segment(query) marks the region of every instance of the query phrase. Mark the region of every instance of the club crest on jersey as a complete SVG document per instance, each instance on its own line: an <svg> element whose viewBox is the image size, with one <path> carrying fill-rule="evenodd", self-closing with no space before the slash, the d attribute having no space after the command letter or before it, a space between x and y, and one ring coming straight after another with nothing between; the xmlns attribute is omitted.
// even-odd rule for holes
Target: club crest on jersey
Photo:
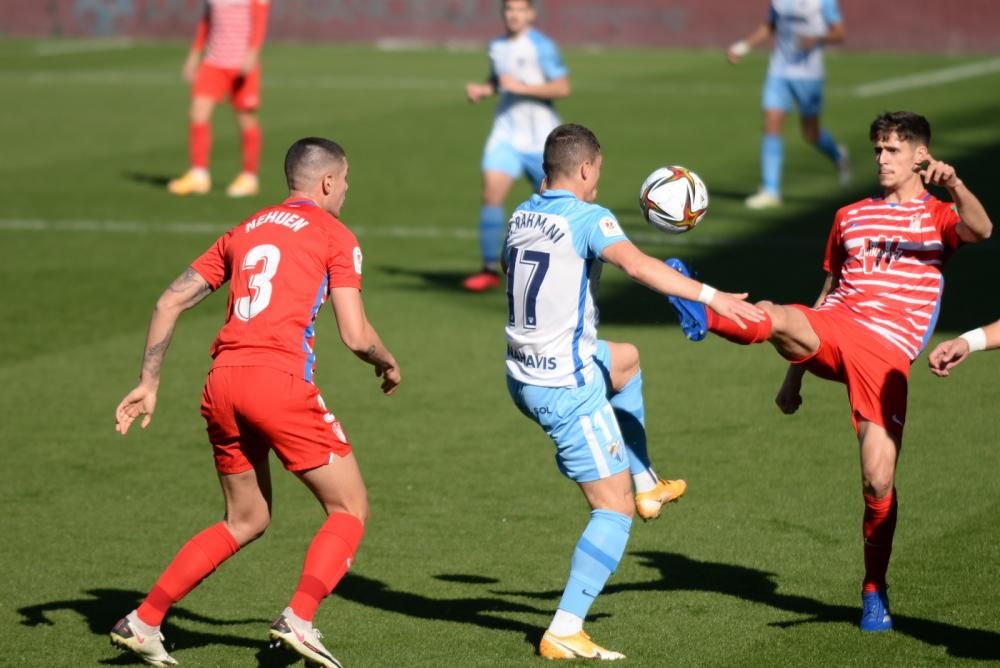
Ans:
<svg viewBox="0 0 1000 668"><path fill-rule="evenodd" d="M599 226L602 233L605 237L609 237L622 235L623 233L616 219L609 217L605 217L600 220Z"/></svg>
<svg viewBox="0 0 1000 668"><path fill-rule="evenodd" d="M900 248L901 237L897 236L890 238L881 235L878 239L869 238L865 240L865 244L862 251L862 257L864 265L864 271L867 275L877 271L887 271L892 263L902 255Z"/></svg>

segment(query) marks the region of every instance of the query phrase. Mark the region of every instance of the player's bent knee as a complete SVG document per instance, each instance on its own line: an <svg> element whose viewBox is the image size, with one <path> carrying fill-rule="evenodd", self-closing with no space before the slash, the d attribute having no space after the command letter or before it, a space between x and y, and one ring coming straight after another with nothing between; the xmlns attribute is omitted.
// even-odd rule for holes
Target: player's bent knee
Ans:
<svg viewBox="0 0 1000 668"><path fill-rule="evenodd" d="M270 517L268 513L258 516L240 518L236 520L227 520L227 528L240 546L244 546L258 539L264 534L270 523Z"/></svg>

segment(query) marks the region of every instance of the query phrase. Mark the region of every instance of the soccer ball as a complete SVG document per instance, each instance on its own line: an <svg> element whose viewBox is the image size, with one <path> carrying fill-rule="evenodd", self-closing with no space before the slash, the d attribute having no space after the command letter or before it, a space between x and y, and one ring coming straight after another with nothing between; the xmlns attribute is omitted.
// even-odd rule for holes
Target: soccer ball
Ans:
<svg viewBox="0 0 1000 668"><path fill-rule="evenodd" d="M647 222L656 229L670 233L681 233L689 231L701 222L707 212L709 201L708 190L701 178L695 173L682 166L670 166L657 169L642 184L640 195L640 207Z"/></svg>

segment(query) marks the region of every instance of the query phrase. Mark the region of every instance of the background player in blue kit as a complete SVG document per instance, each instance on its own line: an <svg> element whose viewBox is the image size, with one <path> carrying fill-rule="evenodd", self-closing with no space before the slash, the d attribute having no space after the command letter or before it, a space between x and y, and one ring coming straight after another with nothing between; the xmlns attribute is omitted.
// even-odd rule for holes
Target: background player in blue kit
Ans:
<svg viewBox="0 0 1000 668"><path fill-rule="evenodd" d="M546 190L520 205L510 218L503 254L507 283L507 385L515 405L553 438L559 470L579 485L593 512L573 554L569 578L557 611L540 644L538 653L550 659L592 658L619 659L624 655L596 645L582 629L586 613L623 556L635 511L646 520L658 516L662 505L677 499L685 491L685 482L658 480L647 453L639 353L634 345L597 340L595 296L603 261L619 267L634 280L664 295L684 295L734 319L757 322L763 314L740 295L728 294L684 276L642 252L628 240L612 212L594 203L603 160L598 139L585 127L572 124L557 127L543 144Z"/></svg>
<svg viewBox="0 0 1000 668"><path fill-rule="evenodd" d="M774 43L762 97L764 132L761 147L761 165L762 179L759 191L746 199L746 206L753 209L772 208L781 205L781 177L784 152L782 133L785 117L795 104L799 108L802 136L836 164L840 186L848 186L851 176L847 149L836 142L830 133L820 127L825 75L823 60L823 46L843 42L845 35L844 23L836 0L770 0L767 20L748 36L730 46L726 57L735 65L753 48L774 36Z"/></svg>
<svg viewBox="0 0 1000 668"><path fill-rule="evenodd" d="M542 152L546 135L560 123L551 101L570 95L568 71L554 42L532 26L536 15L533 0L503 0L502 13L506 34L489 44L490 74L487 82L466 84L466 95L470 102L477 103L484 98L499 94L492 130L487 140L482 160L483 191L479 222L479 235L482 270L466 279L463 284L466 289L476 292L488 291L499 286L499 253L505 221L503 203L517 179L527 174L537 192L542 180Z"/></svg>

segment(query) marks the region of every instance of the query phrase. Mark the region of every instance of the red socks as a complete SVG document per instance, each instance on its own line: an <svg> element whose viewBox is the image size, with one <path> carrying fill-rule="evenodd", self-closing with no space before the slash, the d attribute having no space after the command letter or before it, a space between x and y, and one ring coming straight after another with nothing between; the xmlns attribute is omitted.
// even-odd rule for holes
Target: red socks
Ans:
<svg viewBox="0 0 1000 668"><path fill-rule="evenodd" d="M361 540L364 530L362 522L355 516L345 513L331 513L314 538L307 552L301 578L289 606L296 615L305 621L311 621L320 603L334 588L346 573Z"/></svg>
<svg viewBox="0 0 1000 668"><path fill-rule="evenodd" d="M259 166L262 142L262 132L260 126L254 126L254 127L242 130L241 137L242 159L242 171L251 174L257 174Z"/></svg>
<svg viewBox="0 0 1000 668"><path fill-rule="evenodd" d="M865 508L863 524L865 575L863 583L863 594L886 588L886 574L890 558L897 516L897 498L894 488L890 494L880 500L864 494Z"/></svg>
<svg viewBox="0 0 1000 668"><path fill-rule="evenodd" d="M735 343L746 345L758 343L768 340L771 334L773 325L769 316L765 313L764 320L756 323L745 321L746 329L741 329L733 320L723 317L706 307L708 330Z"/></svg>
<svg viewBox="0 0 1000 668"><path fill-rule="evenodd" d="M141 621L151 626L159 626L171 606L180 600L227 559L239 550L239 545L222 521L204 530L189 540L181 549L168 566L138 609L137 613Z"/></svg>
<svg viewBox="0 0 1000 668"><path fill-rule="evenodd" d="M191 122L189 129L189 150L191 167L207 169L209 164L209 159L212 141L212 131L210 123L197 123Z"/></svg>

